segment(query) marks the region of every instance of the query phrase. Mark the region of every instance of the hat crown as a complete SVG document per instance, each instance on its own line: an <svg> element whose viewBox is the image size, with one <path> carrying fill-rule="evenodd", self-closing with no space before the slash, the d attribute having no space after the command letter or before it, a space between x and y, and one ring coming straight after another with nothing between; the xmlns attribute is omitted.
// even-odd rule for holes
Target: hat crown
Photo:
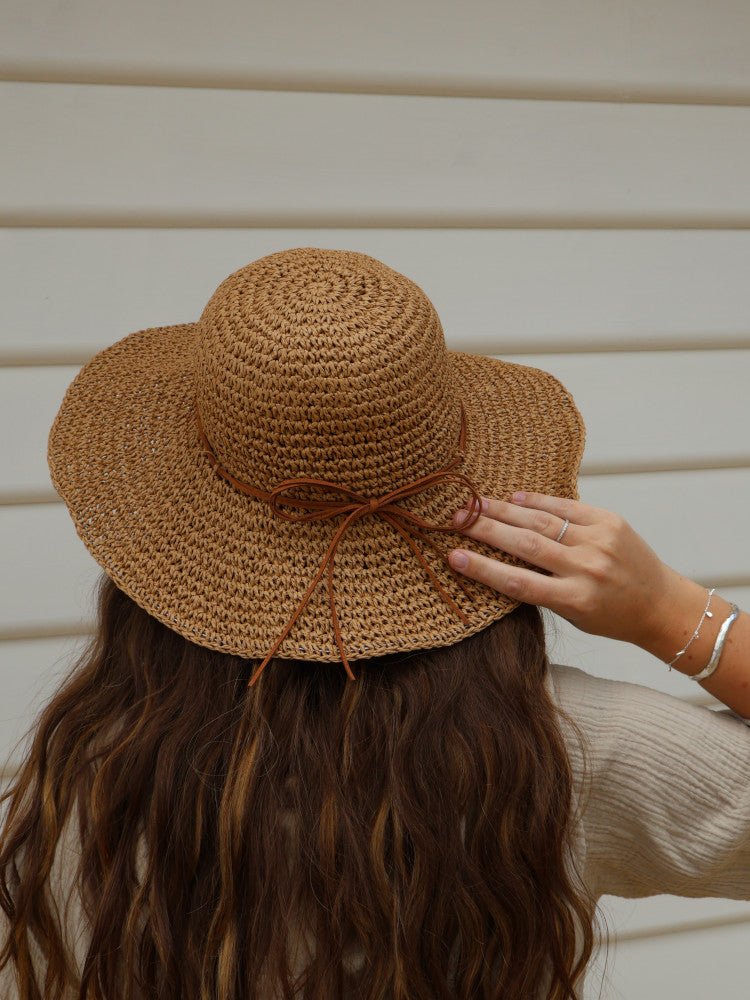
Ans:
<svg viewBox="0 0 750 1000"><path fill-rule="evenodd" d="M375 497L443 468L456 454L460 425L460 401L453 381L441 323L431 301L415 283L371 256L351 251L299 248L270 254L235 272L222 282L208 302L198 323L196 400L203 428L221 465L235 477L268 492L284 479L305 477L325 479Z"/></svg>

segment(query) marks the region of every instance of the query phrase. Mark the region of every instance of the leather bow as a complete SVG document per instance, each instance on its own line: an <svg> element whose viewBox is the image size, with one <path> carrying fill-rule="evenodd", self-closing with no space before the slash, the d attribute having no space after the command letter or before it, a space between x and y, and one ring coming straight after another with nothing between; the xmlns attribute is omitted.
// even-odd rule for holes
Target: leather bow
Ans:
<svg viewBox="0 0 750 1000"><path fill-rule="evenodd" d="M476 499L476 507L462 527L466 528L475 523L480 514L481 497L473 483L465 475L452 471L463 459L466 427L464 407L461 403L461 430L458 453L445 469L430 474L379 497L367 497L345 486L326 480L303 477L282 480L269 494L231 476L218 462L206 437L197 414L199 431L209 461L219 475L242 493L270 502L274 515L293 522L331 519L345 514L345 519L336 531L320 567L292 617L250 680L249 686L253 685L286 636L305 606L316 585L327 568L329 597L336 640L346 672L350 678L354 677L343 647L333 592L333 565L338 544L348 528L361 517L377 514L394 527L405 539L445 601L450 605L466 624L470 623L468 618L442 586L415 544L414 538L420 538L438 554L470 600L475 600L451 565L446 556L422 531L455 532L456 526L431 524L403 507L397 506L397 501L444 482L459 482L466 486ZM315 486L340 494L341 500L302 499L286 495L289 491L302 486ZM282 497L284 505L308 508L306 513L290 514L278 509Z"/></svg>

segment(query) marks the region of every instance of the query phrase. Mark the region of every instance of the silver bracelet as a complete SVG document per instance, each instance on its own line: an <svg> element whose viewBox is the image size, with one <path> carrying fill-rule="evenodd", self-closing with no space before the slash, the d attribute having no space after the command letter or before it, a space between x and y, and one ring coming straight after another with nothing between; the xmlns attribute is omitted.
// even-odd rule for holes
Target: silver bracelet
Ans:
<svg viewBox="0 0 750 1000"><path fill-rule="evenodd" d="M697 674L693 675L686 675L695 681L701 681L707 678L714 672L718 665L725 639L729 629L740 613L740 610L736 604L731 604L731 613L723 623L718 634L711 658L709 662L705 668Z"/></svg>
<svg viewBox="0 0 750 1000"><path fill-rule="evenodd" d="M711 600L716 588L712 588L708 594L708 601L703 614L694 633L686 645L675 657L668 665L670 671L679 658L684 654L694 640L698 637L700 629L706 617L712 618L714 614L708 611L710 606Z"/></svg>

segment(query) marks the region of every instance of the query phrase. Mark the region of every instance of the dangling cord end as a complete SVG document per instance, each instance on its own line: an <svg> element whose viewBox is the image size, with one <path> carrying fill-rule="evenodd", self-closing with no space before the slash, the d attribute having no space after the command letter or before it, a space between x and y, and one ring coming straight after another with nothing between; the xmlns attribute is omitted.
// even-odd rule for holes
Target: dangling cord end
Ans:
<svg viewBox="0 0 750 1000"><path fill-rule="evenodd" d="M266 656L253 675L248 683L248 687L253 686L265 667L277 651L303 607L304 601L298 608L293 617L287 625L283 632L279 637L272 648Z"/></svg>
<svg viewBox="0 0 750 1000"><path fill-rule="evenodd" d="M269 654L257 669L251 678L248 684L248 687L252 687L271 658L272 654Z"/></svg>
<svg viewBox="0 0 750 1000"><path fill-rule="evenodd" d="M338 646L347 675L352 680L356 679L351 669L344 650L339 627L335 604L333 588L333 560L331 559L328 564L329 603L330 603L335 634Z"/></svg>

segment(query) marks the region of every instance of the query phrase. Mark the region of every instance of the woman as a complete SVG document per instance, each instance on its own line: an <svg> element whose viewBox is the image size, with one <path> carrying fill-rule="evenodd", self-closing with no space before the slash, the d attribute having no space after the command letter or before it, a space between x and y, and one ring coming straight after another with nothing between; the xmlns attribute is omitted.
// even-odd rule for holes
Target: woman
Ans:
<svg viewBox="0 0 750 1000"><path fill-rule="evenodd" d="M49 437L50 472L85 544L103 568L97 635L38 721L29 755L9 794L0 852L0 902L6 916L3 997L240 1000L255 998L571 998L579 995L595 941L595 902L602 893L750 896L750 730L736 715L695 708L655 691L548 664L539 605L550 607L587 631L635 642L692 676L712 661L704 686L740 715L750 715L750 619L667 568L621 518L576 501L576 478L585 439L582 419L567 391L546 372L446 349L437 313L419 287L377 260L359 253L302 248L269 255L228 277L210 299L198 323L139 331L93 357L70 386ZM448 533L452 561L426 532Z"/></svg>

